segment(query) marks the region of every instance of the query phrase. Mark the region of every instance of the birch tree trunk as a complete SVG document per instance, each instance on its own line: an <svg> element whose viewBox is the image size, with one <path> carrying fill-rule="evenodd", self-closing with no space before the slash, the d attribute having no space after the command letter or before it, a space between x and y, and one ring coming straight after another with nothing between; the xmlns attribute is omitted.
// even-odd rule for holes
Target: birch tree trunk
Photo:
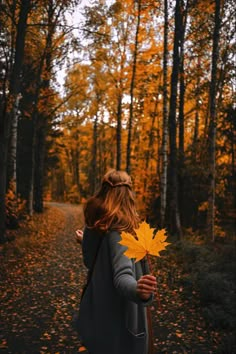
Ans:
<svg viewBox="0 0 236 354"><path fill-rule="evenodd" d="M209 102L210 110L210 116L208 140L209 152L209 192L208 199L207 222L207 235L211 241L215 241L215 190L216 168L216 163L215 159L216 151L216 133L217 121L216 116L217 112L216 107L217 81L217 66L219 54L219 42L221 21L221 17L220 13L221 7L221 0L215 0L215 19L214 23L213 44L212 56L211 77Z"/></svg>
<svg viewBox="0 0 236 354"><path fill-rule="evenodd" d="M14 194L17 195L17 171L16 173L17 145L18 125L18 118L19 98L19 94L16 99L14 109L13 107L12 123L11 132L11 136L9 152L9 157L10 161L9 166L9 177Z"/></svg>
<svg viewBox="0 0 236 354"><path fill-rule="evenodd" d="M167 91L168 83L168 75L167 71L168 55L168 0L164 0L164 40L163 63L163 117L162 140L162 146L161 150L162 166L161 178L160 193L161 206L160 211L160 222L162 228L165 223L166 208L167 200L167 180L168 158L168 89Z"/></svg>

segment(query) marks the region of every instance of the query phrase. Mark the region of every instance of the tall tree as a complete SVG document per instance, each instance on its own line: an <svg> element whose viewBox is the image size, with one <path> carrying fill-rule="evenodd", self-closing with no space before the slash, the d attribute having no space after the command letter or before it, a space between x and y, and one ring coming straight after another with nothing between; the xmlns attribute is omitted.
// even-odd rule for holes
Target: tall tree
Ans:
<svg viewBox="0 0 236 354"><path fill-rule="evenodd" d="M166 209L167 197L167 180L168 158L168 65L167 67L168 61L168 0L164 0L164 34L163 57L163 110L162 145L161 151L162 163L160 190L161 207L160 210L160 222L161 226L164 226L165 220Z"/></svg>
<svg viewBox="0 0 236 354"><path fill-rule="evenodd" d="M173 64L171 78L170 108L169 109L169 130L170 152L169 176L170 180L169 196L170 202L169 208L170 218L170 228L173 233L177 233L180 237L182 233L180 219L178 197L178 192L179 188L178 183L178 171L177 148L177 141L176 143L177 135L176 115L177 105L178 83L179 78L180 50L179 45L181 41L181 27L182 19L181 4L181 0L176 0L175 11L175 30L174 37L173 60Z"/></svg>
<svg viewBox="0 0 236 354"><path fill-rule="evenodd" d="M181 6L180 10L181 14L180 19L180 32L181 34L179 46L180 46L180 55L179 53L180 58L179 79L179 113L178 117L179 123L179 164L182 168L183 166L184 154L184 119L184 114L185 92L185 83L184 60L184 49L185 33L187 20L188 6L188 0L187 1L186 5L184 5L184 1L182 0L181 2Z"/></svg>
<svg viewBox="0 0 236 354"><path fill-rule="evenodd" d="M33 184L31 187L34 194L34 198L33 207L36 212L43 212L43 192L44 166L46 143L46 131L49 123L51 106L50 97L53 93L50 87L52 76L52 64L54 47L53 49L53 41L59 17L62 10L62 5L52 0L47 2L46 12L47 14L47 22L48 28L45 43L45 47L43 55L42 54L43 60L42 72L40 74L40 86L41 96L40 105L44 109L38 109L35 113L35 120L32 150L32 175L34 175L32 179Z"/></svg>
<svg viewBox="0 0 236 354"><path fill-rule="evenodd" d="M38 58L37 66L35 63L35 57L32 66L34 67L36 80L34 82L34 108L32 114L32 128L31 165L31 172L29 180L29 191L28 206L30 215L33 211L42 212L43 210L44 163L46 148L46 135L54 115L60 106L60 102L56 104L56 95L52 85L54 74L54 64L59 61L60 57L64 55L63 40L68 33L64 30L62 25L65 11L73 5L73 1L50 0L38 7L38 12L32 20L33 24L37 23L37 28L41 29L43 34L37 42L38 46L35 54ZM60 33L56 34L58 27L60 28Z"/></svg>
<svg viewBox="0 0 236 354"><path fill-rule="evenodd" d="M0 240L4 242L5 236L5 218L6 214L5 203L5 198L7 183L7 159L8 155L9 139L12 123L14 117L17 112L17 107L18 97L20 89L20 83L21 73L24 55L25 40L27 24L27 21L30 10L31 0L25 0L20 2L20 9L16 32L16 38L14 48L14 60L12 70L10 75L9 88L9 92L6 98L5 109L6 110L2 110L2 114L0 124L0 194Z"/></svg>
<svg viewBox="0 0 236 354"><path fill-rule="evenodd" d="M197 154L198 150L199 132L199 124L200 116L199 118L200 110L200 68L201 64L200 66L201 60L200 62L200 57L198 57L197 67L196 74L197 78L196 79L196 84L195 109L194 131L193 135L192 152L193 159L196 163Z"/></svg>
<svg viewBox="0 0 236 354"><path fill-rule="evenodd" d="M90 182L91 194L94 194L96 190L97 186L97 172L96 174L97 168L97 160L98 142L98 108L95 113L93 125L93 137L92 156L91 166L90 175Z"/></svg>
<svg viewBox="0 0 236 354"><path fill-rule="evenodd" d="M215 6L214 29L213 38L212 59L211 72L210 93L209 97L210 105L209 103L210 111L209 134L208 133L209 155L209 190L208 203L207 218L207 222L208 236L213 242L215 238L215 193L216 169L216 142L217 112L216 105L217 83L217 66L219 55L219 42L220 38L221 16L221 0L215 0Z"/></svg>
<svg viewBox="0 0 236 354"><path fill-rule="evenodd" d="M127 152L126 161L126 169L129 174L131 171L131 146L132 136L133 118L133 114L134 106L133 108L134 100L134 96L135 82L137 66L137 58L138 54L139 38L140 24L141 16L142 0L138 0L137 3L137 18L136 27L135 38L133 56L132 70L130 88L130 100L129 111L128 132L127 149L126 154ZM136 6L136 1L135 4Z"/></svg>
<svg viewBox="0 0 236 354"><path fill-rule="evenodd" d="M122 90L119 94L118 92L117 105L117 118L116 137L116 168L117 170L121 170L122 160L121 148L122 136Z"/></svg>
<svg viewBox="0 0 236 354"><path fill-rule="evenodd" d="M46 32L45 45L43 45L42 51L40 57L39 63L36 69L36 77L37 77L34 95L34 109L32 115L32 132L33 130L32 138L31 161L31 174L29 184L29 195L28 204L29 214L32 215L36 205L36 211L42 211L43 207L42 198L42 187L44 152L44 131L46 122L43 112L44 111L46 102L42 103L46 100L42 98L42 93L46 94L50 81L51 56L52 46L52 40L55 30L55 24L53 20L55 9L51 0L46 8L47 16L47 28ZM37 201L35 204L35 198L37 194Z"/></svg>
<svg viewBox="0 0 236 354"><path fill-rule="evenodd" d="M185 137L184 139L185 129L185 114L184 110L185 106L185 97L186 85L185 81L184 56L184 49L185 35L187 20L189 1L187 0L185 5L183 0L182 0L181 3L180 29L181 34L179 46L180 46L180 52L179 85L179 112L178 116L179 130L179 136L178 140L179 144L178 155L178 177L179 191L178 195L179 203L180 217L182 223L184 214L183 210L184 208L184 181L183 176L185 156L184 155L185 151L184 147Z"/></svg>

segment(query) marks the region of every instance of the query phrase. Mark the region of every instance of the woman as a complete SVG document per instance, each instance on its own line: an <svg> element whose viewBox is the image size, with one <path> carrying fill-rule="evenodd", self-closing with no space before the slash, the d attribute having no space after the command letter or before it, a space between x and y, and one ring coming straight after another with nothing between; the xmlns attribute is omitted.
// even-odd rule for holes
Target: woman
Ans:
<svg viewBox="0 0 236 354"><path fill-rule="evenodd" d="M90 273L90 280L81 301L79 313L79 332L82 341L91 354L148 354L148 331L146 306L150 305L156 289L156 278L148 273L147 264L143 261L135 263L124 255L125 247L118 243L121 239L120 235L122 231L133 233L139 221L135 206L130 177L126 172L112 170L104 176L101 187L97 194L90 198L84 208L85 226L82 243L83 260ZM81 240L81 232L77 231L77 240Z"/></svg>

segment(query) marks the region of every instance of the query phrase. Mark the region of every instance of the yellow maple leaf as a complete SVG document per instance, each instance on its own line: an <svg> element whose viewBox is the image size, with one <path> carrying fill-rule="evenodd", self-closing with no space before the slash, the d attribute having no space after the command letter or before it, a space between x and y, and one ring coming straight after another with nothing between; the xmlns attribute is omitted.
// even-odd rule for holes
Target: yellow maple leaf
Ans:
<svg viewBox="0 0 236 354"><path fill-rule="evenodd" d="M127 247L127 250L123 253L129 258L134 258L136 262L142 259L148 254L156 256L160 256L160 251L164 250L170 244L167 242L165 242L167 237L165 229L160 229L155 235L154 233L155 228L151 228L144 220L139 226L139 228L134 230L136 234L137 239L131 234L127 232L121 232L121 241L118 243Z"/></svg>

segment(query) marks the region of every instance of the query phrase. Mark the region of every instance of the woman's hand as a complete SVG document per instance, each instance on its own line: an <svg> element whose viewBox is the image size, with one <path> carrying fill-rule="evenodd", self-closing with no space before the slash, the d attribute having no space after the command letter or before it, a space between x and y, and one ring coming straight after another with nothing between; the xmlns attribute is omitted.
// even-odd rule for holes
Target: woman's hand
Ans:
<svg viewBox="0 0 236 354"><path fill-rule="evenodd" d="M143 275L137 282L137 292L141 299L144 300L148 300L152 294L156 293L157 286L157 282L155 277L151 275L147 274L148 275Z"/></svg>
<svg viewBox="0 0 236 354"><path fill-rule="evenodd" d="M76 231L76 240L80 245L82 243L83 235L83 231L79 229L77 230Z"/></svg>

